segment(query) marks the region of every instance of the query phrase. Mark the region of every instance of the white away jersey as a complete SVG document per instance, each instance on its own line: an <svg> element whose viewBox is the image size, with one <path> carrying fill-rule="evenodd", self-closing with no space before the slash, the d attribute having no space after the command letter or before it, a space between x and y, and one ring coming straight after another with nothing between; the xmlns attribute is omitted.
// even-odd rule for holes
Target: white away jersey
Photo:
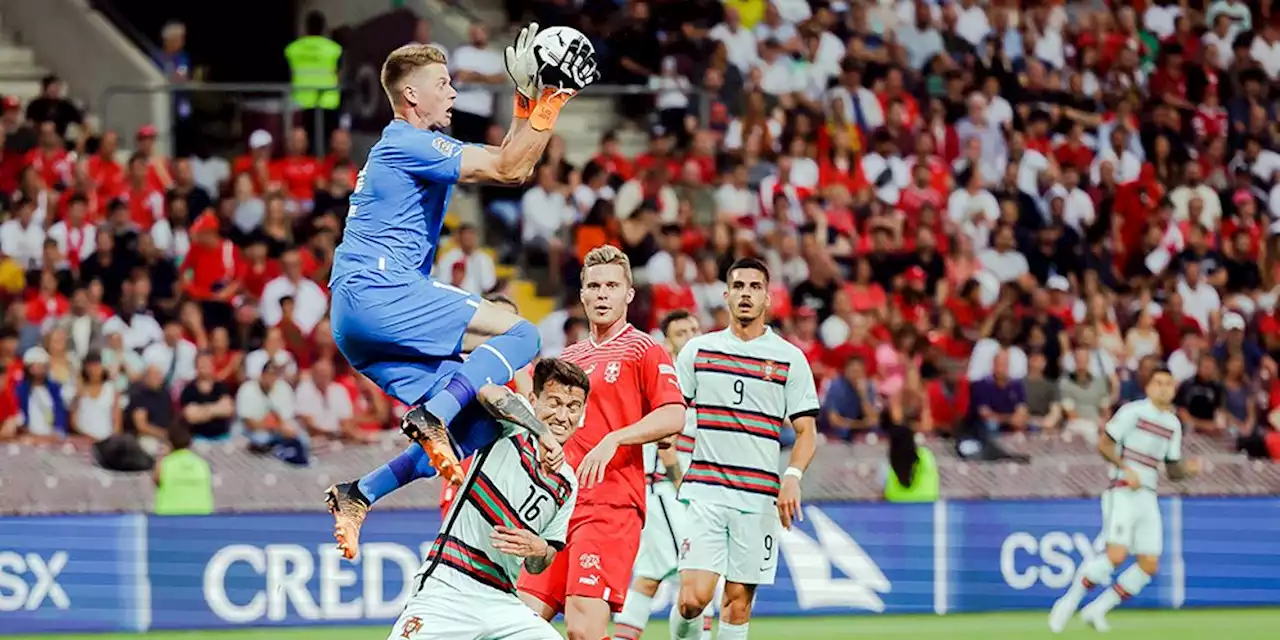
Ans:
<svg viewBox="0 0 1280 640"><path fill-rule="evenodd" d="M666 467L661 460L658 445L654 443L643 444L643 449L646 483L650 490L674 495L674 486L666 472ZM675 447L676 454L682 473L687 473L690 465L694 448L696 427L696 411L690 407L686 412L686 422L683 431L676 436Z"/></svg>
<svg viewBox="0 0 1280 640"><path fill-rule="evenodd" d="M696 441L691 463L680 490L680 499L716 503L746 512L761 512L774 508L780 488L778 469L779 437L784 421L817 414L819 406L813 375L803 352L767 328L761 337L744 342L727 329L694 338L680 351L676 367L682 391L696 412Z"/></svg>
<svg viewBox="0 0 1280 640"><path fill-rule="evenodd" d="M1159 411L1147 398L1126 404L1120 408L1106 425L1106 434L1116 442L1118 455L1137 472L1143 487L1154 491L1157 485L1159 464L1163 461L1177 461L1182 459L1182 426L1174 411ZM1113 467L1110 471L1111 487L1122 486L1123 472Z"/></svg>
<svg viewBox="0 0 1280 640"><path fill-rule="evenodd" d="M558 474L549 474L539 465L537 447L532 437L518 428L504 423L507 432L520 431L517 435L502 438L479 451L420 572L423 577L433 575L459 588L467 588L477 585L513 593L524 559L497 551L491 545L490 534L497 525L531 531L551 543L563 547L577 494L577 484L573 469L565 463Z"/></svg>

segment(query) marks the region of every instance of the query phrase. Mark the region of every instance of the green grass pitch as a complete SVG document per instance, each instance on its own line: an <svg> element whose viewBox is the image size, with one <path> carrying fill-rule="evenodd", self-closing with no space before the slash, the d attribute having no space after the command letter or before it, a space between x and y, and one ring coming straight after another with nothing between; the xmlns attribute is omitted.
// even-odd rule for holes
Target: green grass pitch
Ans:
<svg viewBox="0 0 1280 640"><path fill-rule="evenodd" d="M1097 637L1095 633L1077 620L1062 634L1056 636L1046 629L1046 612L1011 613L935 616L873 616L814 618L769 618L753 621L750 633L752 640L816 640L900 638L963 640L1026 640ZM1237 610L1118 611L1109 616L1112 627L1111 637L1127 640L1273 640L1280 637L1280 609L1243 609ZM223 631L155 632L140 636L127 634L14 636L0 636L7 639L56 640L385 640L390 625L383 627L332 627L285 629L248 629ZM655 620L642 637L646 640L664 640L668 637L665 623Z"/></svg>

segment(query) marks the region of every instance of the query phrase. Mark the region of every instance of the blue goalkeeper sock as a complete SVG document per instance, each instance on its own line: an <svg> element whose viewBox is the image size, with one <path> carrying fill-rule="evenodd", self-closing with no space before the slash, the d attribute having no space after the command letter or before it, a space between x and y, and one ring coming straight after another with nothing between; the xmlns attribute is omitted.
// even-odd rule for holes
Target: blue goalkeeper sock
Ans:
<svg viewBox="0 0 1280 640"><path fill-rule="evenodd" d="M414 443L390 461L367 474L358 481L357 486L371 504L394 491L418 479L433 477L438 473L432 466L424 450L416 443Z"/></svg>
<svg viewBox="0 0 1280 640"><path fill-rule="evenodd" d="M521 320L506 332L493 337L472 351L441 392L437 393L424 404L424 409L448 426L465 406L474 400L478 389L487 384L505 384L514 378L514 373L529 364L540 351L540 337L535 327L527 321Z"/></svg>

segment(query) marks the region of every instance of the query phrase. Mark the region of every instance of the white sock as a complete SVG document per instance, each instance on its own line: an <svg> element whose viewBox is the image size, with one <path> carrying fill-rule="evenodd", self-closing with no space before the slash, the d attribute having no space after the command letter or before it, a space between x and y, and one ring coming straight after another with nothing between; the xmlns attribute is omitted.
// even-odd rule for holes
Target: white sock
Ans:
<svg viewBox="0 0 1280 640"><path fill-rule="evenodd" d="M1136 563L1126 569L1117 579L1114 585L1096 598L1087 608L1105 615L1125 600L1137 595L1149 584L1152 578L1142 570Z"/></svg>
<svg viewBox="0 0 1280 640"><path fill-rule="evenodd" d="M650 617L652 597L631 589L627 593L622 611L614 617L614 640L633 640L640 637Z"/></svg>
<svg viewBox="0 0 1280 640"><path fill-rule="evenodd" d="M719 629L718 640L747 640L748 636L749 622L739 625L735 625L727 623L722 620Z"/></svg>
<svg viewBox="0 0 1280 640"><path fill-rule="evenodd" d="M699 640L702 635L702 615L695 616L693 619L687 619L682 616L679 605L673 605L669 617L670 634L671 640Z"/></svg>
<svg viewBox="0 0 1280 640"><path fill-rule="evenodd" d="M1074 578L1064 599L1071 604L1071 611L1075 609L1088 591L1097 586L1106 584L1114 570L1114 566L1105 554L1098 554L1082 565Z"/></svg>

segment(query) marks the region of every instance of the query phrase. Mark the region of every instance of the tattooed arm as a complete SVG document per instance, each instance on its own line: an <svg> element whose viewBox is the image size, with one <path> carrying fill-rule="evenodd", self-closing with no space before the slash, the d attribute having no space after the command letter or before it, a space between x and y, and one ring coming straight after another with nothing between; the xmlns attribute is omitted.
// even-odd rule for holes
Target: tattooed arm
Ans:
<svg viewBox="0 0 1280 640"><path fill-rule="evenodd" d="M554 473L559 470L564 461L563 451L555 436L545 424L537 418L531 405L523 398L505 386L495 385L486 385L478 391L477 398L493 418L514 424L528 431L536 437L542 453L541 462L548 471Z"/></svg>
<svg viewBox="0 0 1280 640"><path fill-rule="evenodd" d="M524 558L524 567L531 574L537 574L546 570L550 566L561 543L548 542L529 530L498 526L490 535L491 542L496 550L500 552Z"/></svg>

